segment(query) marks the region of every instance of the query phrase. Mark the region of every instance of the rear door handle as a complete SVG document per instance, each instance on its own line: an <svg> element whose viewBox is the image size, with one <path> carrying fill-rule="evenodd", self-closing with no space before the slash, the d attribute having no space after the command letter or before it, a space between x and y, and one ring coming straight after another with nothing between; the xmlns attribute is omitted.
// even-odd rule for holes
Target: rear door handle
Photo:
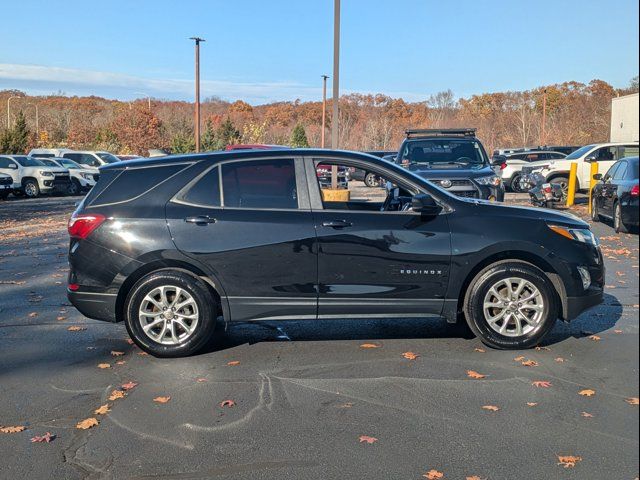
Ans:
<svg viewBox="0 0 640 480"><path fill-rule="evenodd" d="M344 220L336 220L332 221L326 221L322 223L323 228L324 227L330 227L336 229L344 228L353 226L352 225L352 223Z"/></svg>
<svg viewBox="0 0 640 480"><path fill-rule="evenodd" d="M191 223L199 225L203 225L212 223L216 223L216 219L205 215L200 215L202 216L193 216L187 217L183 220L188 223Z"/></svg>

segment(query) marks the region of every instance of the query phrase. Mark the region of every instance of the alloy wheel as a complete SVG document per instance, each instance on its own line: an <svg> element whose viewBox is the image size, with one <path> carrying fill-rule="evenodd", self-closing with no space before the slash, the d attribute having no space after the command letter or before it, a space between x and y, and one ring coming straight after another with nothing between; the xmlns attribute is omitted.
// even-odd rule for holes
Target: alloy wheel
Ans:
<svg viewBox="0 0 640 480"><path fill-rule="evenodd" d="M25 185L24 189L25 191L25 195L29 197L33 197L37 196L37 186L31 182L30 182Z"/></svg>
<svg viewBox="0 0 640 480"><path fill-rule="evenodd" d="M199 314L198 308L195 300L191 294L182 288L176 286L164 285L153 289L145 296L140 305L138 318L143 331L151 340L164 345L178 345L184 343L194 332L198 326Z"/></svg>
<svg viewBox="0 0 640 480"><path fill-rule="evenodd" d="M511 277L497 281L486 293L483 303L483 310L486 321L492 329L501 335L509 337L520 337L528 334L539 326L544 316L545 306L543 296L537 287L531 282L525 279L517 277Z"/></svg>

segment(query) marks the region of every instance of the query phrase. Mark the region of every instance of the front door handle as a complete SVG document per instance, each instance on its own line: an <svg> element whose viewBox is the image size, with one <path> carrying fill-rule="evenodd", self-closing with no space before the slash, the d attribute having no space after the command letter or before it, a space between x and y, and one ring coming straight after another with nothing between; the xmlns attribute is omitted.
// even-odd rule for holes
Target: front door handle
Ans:
<svg viewBox="0 0 640 480"><path fill-rule="evenodd" d="M352 227L352 223L344 220L335 220L333 221L326 221L322 223L323 228L324 227L330 227L335 229L339 229L348 227Z"/></svg>
<svg viewBox="0 0 640 480"><path fill-rule="evenodd" d="M199 225L204 225L212 223L216 223L216 219L205 215L202 215L198 216L193 216L187 217L183 220L188 223L191 223Z"/></svg>

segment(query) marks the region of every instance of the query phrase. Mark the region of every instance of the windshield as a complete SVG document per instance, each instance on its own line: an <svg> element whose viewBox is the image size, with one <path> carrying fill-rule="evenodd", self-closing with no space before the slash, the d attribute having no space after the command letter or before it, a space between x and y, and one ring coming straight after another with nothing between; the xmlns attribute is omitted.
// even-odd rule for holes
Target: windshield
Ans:
<svg viewBox="0 0 640 480"><path fill-rule="evenodd" d="M114 163L119 162L119 159L114 155L109 153L103 152L96 152L97 156L107 163Z"/></svg>
<svg viewBox="0 0 640 480"><path fill-rule="evenodd" d="M587 145L571 153L571 154L564 158L566 160L570 160L577 159L581 157L590 151L596 145Z"/></svg>
<svg viewBox="0 0 640 480"><path fill-rule="evenodd" d="M64 166L65 168L72 169L78 169L82 168L75 162L71 160L64 158L58 160L58 162Z"/></svg>
<svg viewBox="0 0 640 480"><path fill-rule="evenodd" d="M13 157L21 166L26 167L45 166L44 163L40 162L40 161L30 157L24 156L17 156Z"/></svg>
<svg viewBox="0 0 640 480"><path fill-rule="evenodd" d="M420 165L424 165L429 167L450 166L476 166L485 165L487 161L486 157L478 141L469 139L456 139L434 138L435 139L414 140L405 142L400 155L401 164Z"/></svg>

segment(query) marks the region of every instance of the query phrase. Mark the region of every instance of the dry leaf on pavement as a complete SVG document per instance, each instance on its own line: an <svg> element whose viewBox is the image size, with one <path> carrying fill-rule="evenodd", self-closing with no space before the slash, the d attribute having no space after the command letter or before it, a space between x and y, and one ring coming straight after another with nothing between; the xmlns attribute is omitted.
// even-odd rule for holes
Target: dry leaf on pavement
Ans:
<svg viewBox="0 0 640 480"><path fill-rule="evenodd" d="M121 385L121 388L126 391L131 390L137 386L139 384L136 382L130 381L126 383Z"/></svg>
<svg viewBox="0 0 640 480"><path fill-rule="evenodd" d="M220 407L231 407L235 406L235 402L232 400L225 400L220 403Z"/></svg>
<svg viewBox="0 0 640 480"><path fill-rule="evenodd" d="M82 331L86 330L86 327L76 326L71 326L67 328L68 331L75 332Z"/></svg>
<svg viewBox="0 0 640 480"><path fill-rule="evenodd" d="M236 366L240 364L240 361L234 360L235 361L231 361L227 362L227 366Z"/></svg>
<svg viewBox="0 0 640 480"><path fill-rule="evenodd" d="M582 461L582 458L578 456L558 456L558 461L559 461L558 465L562 465L565 468L571 468L575 467L578 462Z"/></svg>
<svg viewBox="0 0 640 480"><path fill-rule="evenodd" d="M528 367L534 367L539 366L538 362L529 359L529 360L522 361L521 365Z"/></svg>
<svg viewBox="0 0 640 480"><path fill-rule="evenodd" d="M171 397L169 396L160 396L153 399L154 402L163 404L168 403L171 399Z"/></svg>
<svg viewBox="0 0 640 480"><path fill-rule="evenodd" d="M49 443L54 440L55 440L56 436L55 434L51 434L50 432L46 432L44 435L40 436L36 435L29 440L33 443Z"/></svg>
<svg viewBox="0 0 640 480"><path fill-rule="evenodd" d="M514 358L514 361L519 362L523 361L526 358L523 356L519 356Z"/></svg>
<svg viewBox="0 0 640 480"><path fill-rule="evenodd" d="M532 407L536 406L539 404L536 402L527 402L527 406Z"/></svg>
<svg viewBox="0 0 640 480"><path fill-rule="evenodd" d="M360 348L366 349L370 349L379 348L380 346L379 344L371 343L365 343L360 345Z"/></svg>
<svg viewBox="0 0 640 480"><path fill-rule="evenodd" d="M414 360L419 357L419 355L415 353L409 351L407 352L402 353L402 356L406 359L410 360Z"/></svg>
<svg viewBox="0 0 640 480"><path fill-rule="evenodd" d="M98 425L99 421L95 418L91 417L84 420L78 423L77 422L76 428L79 429L85 430L93 427Z"/></svg>
<svg viewBox="0 0 640 480"><path fill-rule="evenodd" d="M555 361L558 363L562 363L565 362L565 359L561 357L557 357L556 359L555 357Z"/></svg>
<svg viewBox="0 0 640 480"><path fill-rule="evenodd" d="M478 373L478 372L472 370L468 370L467 372L467 376L470 378L477 379L482 379L486 377L486 375Z"/></svg>
<svg viewBox="0 0 640 480"><path fill-rule="evenodd" d="M602 338L597 335L592 335L588 337L590 340L595 341L600 341L601 339Z"/></svg>
<svg viewBox="0 0 640 480"><path fill-rule="evenodd" d="M485 353L486 351L485 349L479 348L475 348L474 351L478 353Z"/></svg>
<svg viewBox="0 0 640 480"><path fill-rule="evenodd" d="M596 394L596 393L594 390L590 389L585 389L578 392L578 394L583 396L590 397Z"/></svg>
<svg viewBox="0 0 640 480"><path fill-rule="evenodd" d="M532 385L538 388L550 388L552 385L552 383L548 381L535 381L531 383L533 384Z"/></svg>
<svg viewBox="0 0 640 480"><path fill-rule="evenodd" d="M94 414L99 415L103 415L111 411L109 407L109 404L105 404L101 406L98 409L94 410Z"/></svg>
<svg viewBox="0 0 640 480"><path fill-rule="evenodd" d="M0 426L0 433L4 433L9 434L14 433L18 433L23 431L26 430L26 426Z"/></svg>
<svg viewBox="0 0 640 480"><path fill-rule="evenodd" d="M359 443L363 443L372 444L379 440L378 439L374 437L364 435L360 435L362 436L359 436Z"/></svg>
<svg viewBox="0 0 640 480"><path fill-rule="evenodd" d="M121 390L114 390L108 398L110 401L114 401L118 399L124 398L127 395Z"/></svg>
<svg viewBox="0 0 640 480"><path fill-rule="evenodd" d="M98 368L102 369L106 369L111 368L111 365L107 363L100 363L99 365L98 363Z"/></svg>
<svg viewBox="0 0 640 480"><path fill-rule="evenodd" d="M640 399L637 397L633 397L625 399L626 402L631 405L639 405L640 403Z"/></svg>
<svg viewBox="0 0 640 480"><path fill-rule="evenodd" d="M117 357L125 355L125 352L119 351L112 351L110 352L112 356Z"/></svg>
<svg viewBox="0 0 640 480"><path fill-rule="evenodd" d="M500 408L496 406L492 405L486 405L482 407L482 408L486 410L496 412L500 410Z"/></svg>
<svg viewBox="0 0 640 480"><path fill-rule="evenodd" d="M422 476L428 480L438 480L443 478L444 474L434 469L432 469L426 473L422 475Z"/></svg>
<svg viewBox="0 0 640 480"><path fill-rule="evenodd" d="M595 417L591 414L587 412L582 412L581 415L582 417L587 418L592 418Z"/></svg>

